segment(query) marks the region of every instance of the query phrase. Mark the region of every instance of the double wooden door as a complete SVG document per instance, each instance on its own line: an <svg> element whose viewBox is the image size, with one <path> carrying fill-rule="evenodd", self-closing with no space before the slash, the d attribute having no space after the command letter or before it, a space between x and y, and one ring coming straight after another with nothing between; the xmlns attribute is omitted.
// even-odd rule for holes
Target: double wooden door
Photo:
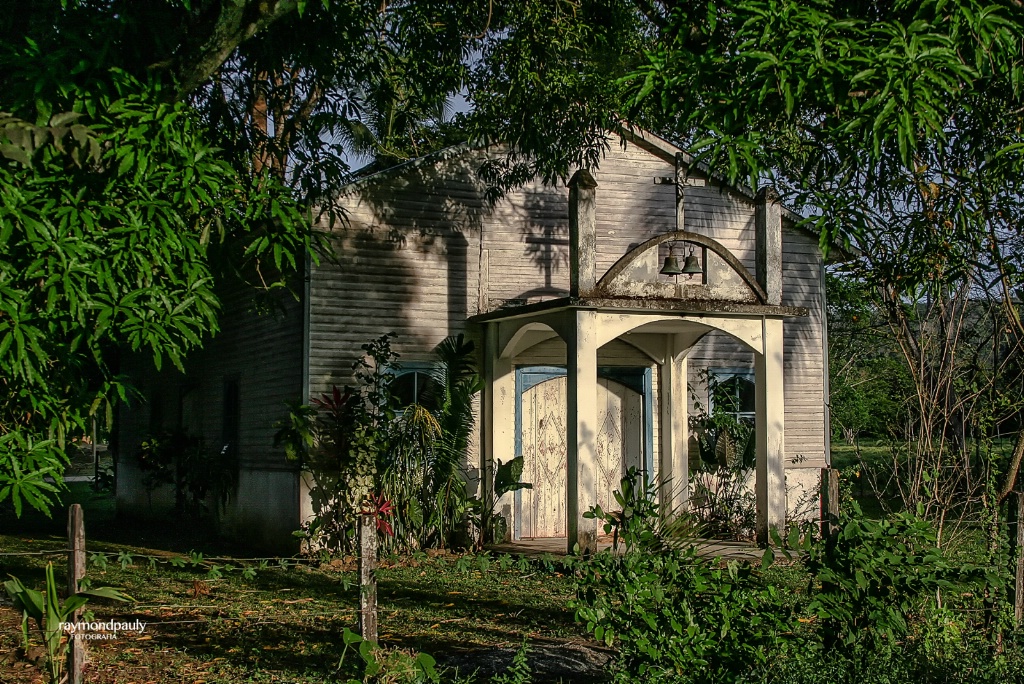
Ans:
<svg viewBox="0 0 1024 684"><path fill-rule="evenodd" d="M515 511L517 536L521 538L565 537L566 533L567 438L567 382L564 374L536 383L522 392L519 408L519 453L525 458L522 481L531 483L534 487L518 491ZM644 440L644 401L640 393L612 379L598 378L598 416L597 455L595 466L598 504L606 510L618 509L612 493L619 489L622 476L631 467L641 468Z"/></svg>

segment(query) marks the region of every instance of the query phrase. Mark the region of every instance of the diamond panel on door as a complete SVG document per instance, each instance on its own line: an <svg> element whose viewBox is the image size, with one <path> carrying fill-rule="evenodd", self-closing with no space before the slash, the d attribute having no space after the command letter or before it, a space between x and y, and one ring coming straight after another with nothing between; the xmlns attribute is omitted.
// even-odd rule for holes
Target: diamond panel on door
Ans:
<svg viewBox="0 0 1024 684"><path fill-rule="evenodd" d="M521 490L518 509L520 538L565 537L567 471L566 424L567 380L562 376L539 383L524 392L521 399L521 452L524 458L523 481L531 483L534 488ZM620 480L627 467L639 465L642 459L643 429L642 403L640 394L615 381L598 379L598 415L597 456L594 469L597 476L597 502L608 511L619 508L612 493L620 487Z"/></svg>
<svg viewBox="0 0 1024 684"><path fill-rule="evenodd" d="M534 488L521 490L520 535L527 538L565 536L565 493L567 468L566 431L566 378L560 377L539 384L524 393L522 400L522 453L524 457L523 481L531 483Z"/></svg>

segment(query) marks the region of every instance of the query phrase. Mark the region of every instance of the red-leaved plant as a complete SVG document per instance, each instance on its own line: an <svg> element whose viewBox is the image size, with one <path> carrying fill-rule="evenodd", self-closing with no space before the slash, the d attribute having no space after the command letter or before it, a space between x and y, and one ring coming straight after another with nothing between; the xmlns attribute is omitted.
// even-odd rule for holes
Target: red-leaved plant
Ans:
<svg viewBox="0 0 1024 684"><path fill-rule="evenodd" d="M389 537L394 536L393 528L388 520L388 518L394 515L394 507L391 501L385 498L385 495L382 493L375 496L371 494L368 500L364 502L362 509L363 515L376 515L377 532Z"/></svg>

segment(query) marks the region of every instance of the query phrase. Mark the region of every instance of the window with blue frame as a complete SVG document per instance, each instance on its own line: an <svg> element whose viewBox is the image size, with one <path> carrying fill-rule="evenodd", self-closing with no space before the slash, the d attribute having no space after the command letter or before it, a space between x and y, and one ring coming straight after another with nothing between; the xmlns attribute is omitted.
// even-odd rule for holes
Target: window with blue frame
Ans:
<svg viewBox="0 0 1024 684"><path fill-rule="evenodd" d="M733 417L739 421L753 423L756 413L755 377L753 370L741 368L709 368L709 407L712 412L720 412Z"/></svg>
<svg viewBox="0 0 1024 684"><path fill-rule="evenodd" d="M427 405L433 398L436 381L429 372L432 367L428 364L404 364L396 373L391 385L391 394L394 406L397 410L401 410L413 404Z"/></svg>

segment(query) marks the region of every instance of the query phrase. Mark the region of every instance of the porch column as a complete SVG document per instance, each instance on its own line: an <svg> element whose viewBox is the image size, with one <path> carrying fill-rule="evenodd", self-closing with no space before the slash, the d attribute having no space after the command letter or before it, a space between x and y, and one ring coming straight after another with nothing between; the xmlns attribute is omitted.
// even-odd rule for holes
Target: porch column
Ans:
<svg viewBox="0 0 1024 684"><path fill-rule="evenodd" d="M592 175L585 169L579 169L569 181L569 252L570 297L589 296L593 294L598 278L596 270L597 233L596 218L596 202L595 191L597 184Z"/></svg>
<svg viewBox="0 0 1024 684"><path fill-rule="evenodd" d="M488 324L485 331L484 384L482 395L481 417L480 486L481 500L490 503L493 489L495 461L499 459L504 463L514 458L515 440L515 379L510 358L501 359L498 344L498 324Z"/></svg>
<svg viewBox="0 0 1024 684"><path fill-rule="evenodd" d="M770 542L770 529L784 530L786 514L786 497L784 463L784 410L783 321L779 319L762 319L763 354L755 354L756 412L755 426L757 535L758 542L763 545Z"/></svg>
<svg viewBox="0 0 1024 684"><path fill-rule="evenodd" d="M571 313L573 320L566 326L568 335L566 342L567 370L567 521L568 551L579 543L581 553L597 551L598 521L583 519L582 514L597 504L596 460L597 456L597 335L596 312L576 310Z"/></svg>
<svg viewBox="0 0 1024 684"><path fill-rule="evenodd" d="M688 400L686 388L687 384L688 362L686 356L677 359L677 334L665 335L666 348L663 363L659 364L659 406L660 410L659 435L660 439L659 490L659 500L663 517L684 509L688 500Z"/></svg>
<svg viewBox="0 0 1024 684"><path fill-rule="evenodd" d="M764 187L756 195L755 214L756 277L767 297L766 305L780 305L782 295L782 233L781 206L778 195L772 187Z"/></svg>

